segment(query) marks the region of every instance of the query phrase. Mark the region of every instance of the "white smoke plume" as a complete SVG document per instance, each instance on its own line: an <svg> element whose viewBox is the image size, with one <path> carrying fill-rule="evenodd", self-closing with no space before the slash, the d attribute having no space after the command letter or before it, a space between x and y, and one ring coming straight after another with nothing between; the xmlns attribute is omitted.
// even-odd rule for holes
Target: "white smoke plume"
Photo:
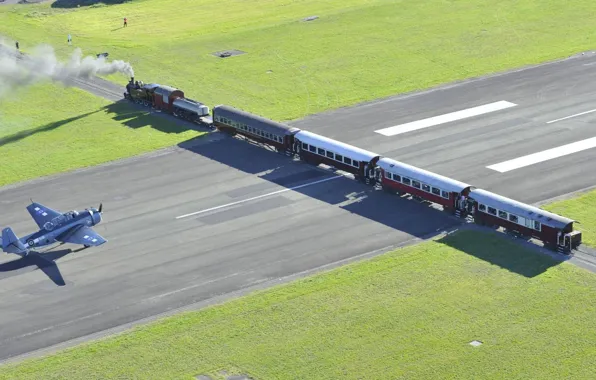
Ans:
<svg viewBox="0 0 596 380"><path fill-rule="evenodd" d="M78 47L67 62L59 62L52 47L48 45L41 45L35 48L31 54L23 55L16 50L5 45L0 42L0 97L6 94L12 89L29 86L39 82L46 81L59 82L66 86L73 86L75 79L87 79L96 75L107 75L119 72L133 78L135 73L129 63L119 60L109 62L103 57L98 58L91 56L83 57L82 52Z"/></svg>

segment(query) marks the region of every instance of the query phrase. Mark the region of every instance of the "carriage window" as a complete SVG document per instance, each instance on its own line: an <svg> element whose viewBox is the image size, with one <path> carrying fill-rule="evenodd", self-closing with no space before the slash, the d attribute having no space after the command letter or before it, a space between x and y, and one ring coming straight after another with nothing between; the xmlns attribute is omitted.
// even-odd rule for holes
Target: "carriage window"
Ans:
<svg viewBox="0 0 596 380"><path fill-rule="evenodd" d="M400 182L401 181L401 177L399 175L393 174L393 180L398 181L396 182Z"/></svg>
<svg viewBox="0 0 596 380"><path fill-rule="evenodd" d="M324 157L325 153L325 150L321 148L317 148L317 152L319 155L323 155Z"/></svg>
<svg viewBox="0 0 596 380"><path fill-rule="evenodd" d="M340 154L335 154L335 159L340 162L344 161L343 160L343 156L339 155Z"/></svg>
<svg viewBox="0 0 596 380"><path fill-rule="evenodd" d="M427 192L430 192L431 191L431 187L429 185L423 184L422 185L422 189Z"/></svg>
<svg viewBox="0 0 596 380"><path fill-rule="evenodd" d="M410 179L406 177L402 177L402 179L403 183L407 185L411 185L411 181Z"/></svg>
<svg viewBox="0 0 596 380"><path fill-rule="evenodd" d="M309 151L312 152L316 153L316 147L311 145L309 147Z"/></svg>
<svg viewBox="0 0 596 380"><path fill-rule="evenodd" d="M269 139L270 138L270 134L265 132L264 135L265 137Z"/></svg>
<svg viewBox="0 0 596 380"><path fill-rule="evenodd" d="M518 222L518 217L516 215L510 214L509 215L509 221L516 223Z"/></svg>
<svg viewBox="0 0 596 380"><path fill-rule="evenodd" d="M327 157L333 159L334 159L334 153L329 151L327 151L326 154Z"/></svg>
<svg viewBox="0 0 596 380"><path fill-rule="evenodd" d="M359 162L355 160L352 161L352 166L356 167L357 169L359 166Z"/></svg>
<svg viewBox="0 0 596 380"><path fill-rule="evenodd" d="M525 222L525 226L529 228L533 228L533 225L534 221L530 219L526 219Z"/></svg>
<svg viewBox="0 0 596 380"><path fill-rule="evenodd" d="M441 193L440 189L433 187L432 189L432 193L439 196L441 195Z"/></svg>
<svg viewBox="0 0 596 380"><path fill-rule="evenodd" d="M446 199L449 199L449 193L446 191L441 190L441 196Z"/></svg>
<svg viewBox="0 0 596 380"><path fill-rule="evenodd" d="M497 210L495 208L489 207L488 208L488 213L493 215L497 215Z"/></svg>
<svg viewBox="0 0 596 380"><path fill-rule="evenodd" d="M347 157L344 157L343 161L345 161L343 162L349 165L353 164L352 163L351 159Z"/></svg>
<svg viewBox="0 0 596 380"><path fill-rule="evenodd" d="M479 204L478 206L478 210L484 212L486 212L486 205L482 204Z"/></svg>
<svg viewBox="0 0 596 380"><path fill-rule="evenodd" d="M503 211L499 210L498 213L500 218L507 219L507 213Z"/></svg>
<svg viewBox="0 0 596 380"><path fill-rule="evenodd" d="M538 231L541 231L541 223L537 221L534 221L534 229Z"/></svg>
<svg viewBox="0 0 596 380"><path fill-rule="evenodd" d="M421 185L420 182L413 180L412 182L412 186L416 188L420 189Z"/></svg>
<svg viewBox="0 0 596 380"><path fill-rule="evenodd" d="M302 149L307 150L308 150L308 146L309 148L308 144L304 143L302 143Z"/></svg>
<svg viewBox="0 0 596 380"><path fill-rule="evenodd" d="M385 173L385 177L389 179L391 179L392 175L391 173L386 171Z"/></svg>

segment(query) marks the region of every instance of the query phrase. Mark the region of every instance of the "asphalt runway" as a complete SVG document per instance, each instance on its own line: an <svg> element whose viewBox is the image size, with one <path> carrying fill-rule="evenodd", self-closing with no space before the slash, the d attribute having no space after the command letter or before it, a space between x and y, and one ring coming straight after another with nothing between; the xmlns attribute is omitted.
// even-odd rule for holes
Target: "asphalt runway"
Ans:
<svg viewBox="0 0 596 380"><path fill-rule="evenodd" d="M596 112L590 113L548 124L547 122L596 109L596 95L593 84L596 79L596 55L590 52L585 55L502 75L474 80L416 94L410 94L316 115L289 124L332 138L474 185L523 202L536 203L596 185L596 149L590 149L504 173L498 172L485 167L504 161L596 136ZM515 103L515 107L389 137L373 132L380 129L461 110L503 100Z"/></svg>
<svg viewBox="0 0 596 380"><path fill-rule="evenodd" d="M0 211L3 226L10 225L20 237L36 227L25 208L30 198L61 212L104 204L104 221L95 230L110 241L97 248L71 252L77 246L65 245L29 259L10 255L0 256L0 360L98 332L187 305L377 250L383 251L410 240L437 233L456 225L457 221L429 206L390 195L350 179L292 160L287 157L235 139L213 134L193 147L170 149L146 156L0 190ZM217 209L179 219L175 217L213 208Z"/></svg>
<svg viewBox="0 0 596 380"><path fill-rule="evenodd" d="M381 251L453 227L458 222L425 205L380 192L346 178L333 178L332 174L215 132L194 146L187 145L128 160L0 189L0 211L2 226L11 225L20 236L36 228L25 209L30 198L61 211L91 207L104 202L105 220L96 230L110 241L101 247L71 253L66 245L23 261L6 254L0 261L0 360L94 334L181 307L219 297L368 252ZM527 202L536 202L595 184L596 177L588 165L594 154L591 150L502 174L485 166L565 143L594 136L589 127L596 113L551 124L544 122L590 109L592 69L596 60L589 56L413 95L398 97L323 114L292 124ZM391 137L375 134L374 130L500 100L515 102L518 106L498 112ZM83 84L106 97L122 92L95 81Z"/></svg>

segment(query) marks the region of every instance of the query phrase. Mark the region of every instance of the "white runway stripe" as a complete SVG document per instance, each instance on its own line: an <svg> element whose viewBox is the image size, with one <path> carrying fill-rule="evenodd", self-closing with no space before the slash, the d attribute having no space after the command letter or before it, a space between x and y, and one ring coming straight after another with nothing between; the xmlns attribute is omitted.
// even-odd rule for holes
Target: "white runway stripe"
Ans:
<svg viewBox="0 0 596 380"><path fill-rule="evenodd" d="M505 101L499 101L493 103L462 110L442 115L416 121L382 129L374 131L377 133L387 136L392 136L434 126L483 114L497 111L516 106L517 104Z"/></svg>
<svg viewBox="0 0 596 380"><path fill-rule="evenodd" d="M200 214L235 205L270 196L310 186L325 182L339 178L345 177L341 175L337 175L339 176L330 177L312 182L288 188L283 189L269 193L243 200L227 204L222 205L199 211L175 217L176 219L180 219Z"/></svg>
<svg viewBox="0 0 596 380"><path fill-rule="evenodd" d="M548 124L564 120L575 117L594 112L596 112L596 109L592 109L594 110L591 110L576 114L558 119L552 120L547 122L547 124Z"/></svg>
<svg viewBox="0 0 596 380"><path fill-rule="evenodd" d="M560 157L585 150L596 147L596 137L594 137L589 139L583 140L543 151L507 161L492 165L486 167L488 168L502 173L528 166L545 161Z"/></svg>

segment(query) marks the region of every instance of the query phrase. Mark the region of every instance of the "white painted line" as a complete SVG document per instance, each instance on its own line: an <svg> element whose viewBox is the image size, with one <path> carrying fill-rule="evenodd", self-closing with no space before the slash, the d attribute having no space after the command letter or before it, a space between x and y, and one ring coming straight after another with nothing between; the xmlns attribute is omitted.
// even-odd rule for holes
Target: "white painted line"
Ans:
<svg viewBox="0 0 596 380"><path fill-rule="evenodd" d="M374 131L377 133L387 136L392 136L434 126L441 124L463 119L512 107L517 106L517 104L505 101L500 101L492 103L442 115L416 121L382 129Z"/></svg>
<svg viewBox="0 0 596 380"><path fill-rule="evenodd" d="M503 162L486 167L488 168L503 173L520 168L567 155L585 150L596 147L596 137L594 137L589 139L583 140L529 155Z"/></svg>
<svg viewBox="0 0 596 380"><path fill-rule="evenodd" d="M266 197L301 188L314 185L325 182L335 179L345 177L341 175L331 177L297 186L280 190L266 194L235 202L219 206L214 207L196 212L191 213L176 217L176 219L180 219L200 214L235 205Z"/></svg>
<svg viewBox="0 0 596 380"><path fill-rule="evenodd" d="M575 117L594 112L596 112L596 109L592 109L594 110L591 110L576 114L558 119L550 121L547 122L547 124L553 123L559 121L564 120Z"/></svg>

